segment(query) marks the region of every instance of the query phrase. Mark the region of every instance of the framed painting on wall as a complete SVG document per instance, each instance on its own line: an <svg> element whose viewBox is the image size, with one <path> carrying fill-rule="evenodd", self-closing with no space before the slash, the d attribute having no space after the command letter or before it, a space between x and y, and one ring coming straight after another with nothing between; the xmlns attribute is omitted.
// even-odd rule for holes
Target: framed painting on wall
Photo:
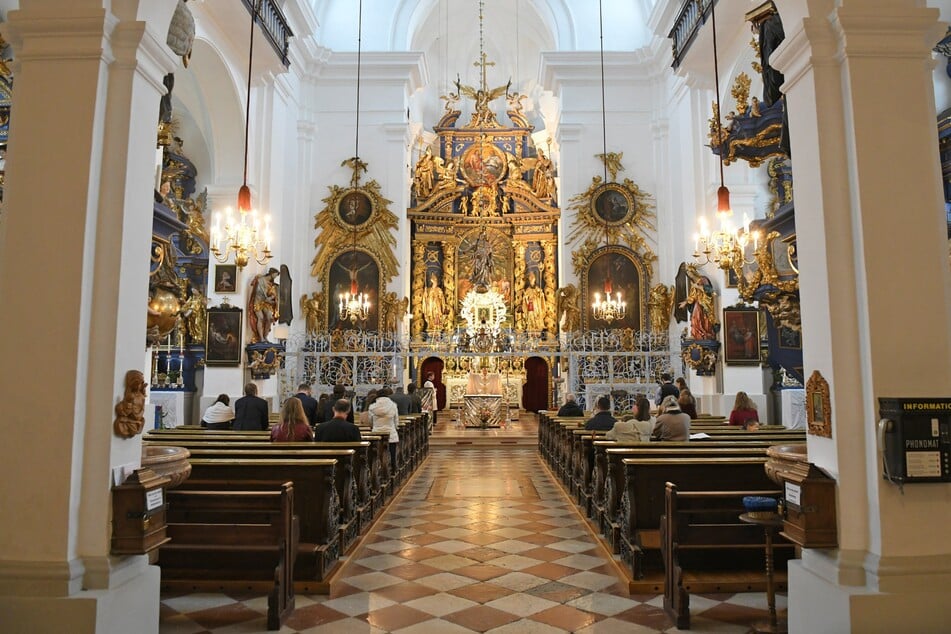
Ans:
<svg viewBox="0 0 951 634"><path fill-rule="evenodd" d="M206 347L206 365L237 366L241 365L242 323L243 311L239 308L228 306L220 306L207 309Z"/></svg>
<svg viewBox="0 0 951 634"><path fill-rule="evenodd" d="M380 268L375 258L367 252L356 250L348 250L337 256L329 268L325 288L332 289L327 298L328 330L340 329L345 330L377 330L379 326L379 310ZM368 314L366 320L350 319L343 319L340 308L341 294L365 294L369 305Z"/></svg>
<svg viewBox="0 0 951 634"><path fill-rule="evenodd" d="M756 365L760 363L760 312L753 308L724 308L723 316L724 359L727 365Z"/></svg>
<svg viewBox="0 0 951 634"><path fill-rule="evenodd" d="M622 329L643 330L646 326L646 315L642 314L643 294L647 285L642 283L643 276L640 267L636 264L630 251L622 247L610 246L601 249L594 254L582 280L583 305L583 316L587 329ZM595 318L590 305L595 293L602 297L610 293L615 299L619 291L622 299L627 305L624 317L609 322Z"/></svg>
<svg viewBox="0 0 951 634"><path fill-rule="evenodd" d="M237 266L233 264L219 264L215 266L214 289L214 293L222 294L237 293Z"/></svg>

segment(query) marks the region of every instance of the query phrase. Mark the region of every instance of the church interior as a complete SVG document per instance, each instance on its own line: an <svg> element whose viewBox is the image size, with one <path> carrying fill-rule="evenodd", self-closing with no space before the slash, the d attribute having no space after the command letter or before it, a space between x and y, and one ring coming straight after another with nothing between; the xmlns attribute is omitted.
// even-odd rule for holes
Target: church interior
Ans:
<svg viewBox="0 0 951 634"><path fill-rule="evenodd" d="M951 614L951 121L951 0L0 0L0 379L8 418L0 453L0 630L7 632L658 632L946 632ZM266 401L271 425L282 426L292 396L324 413L344 394L362 432L361 442L271 445L268 430L216 429L208 412L256 394ZM692 441L628 442L585 423L602 410L644 421L682 415ZM372 408L390 395L401 407L391 435L378 428ZM666 412L659 398L674 377L689 386ZM754 425L734 424L737 410L752 411Z"/></svg>

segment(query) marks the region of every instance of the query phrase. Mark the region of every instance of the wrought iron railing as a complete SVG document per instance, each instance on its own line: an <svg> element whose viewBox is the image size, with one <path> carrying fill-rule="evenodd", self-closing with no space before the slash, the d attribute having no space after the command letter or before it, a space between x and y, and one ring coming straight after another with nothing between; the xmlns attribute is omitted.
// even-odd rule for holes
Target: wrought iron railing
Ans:
<svg viewBox="0 0 951 634"><path fill-rule="evenodd" d="M698 33L700 28L706 21L712 5L715 0L685 0L681 9L668 36L672 40L673 52L673 68L678 68Z"/></svg>
<svg viewBox="0 0 951 634"><path fill-rule="evenodd" d="M286 18L275 0L241 0L249 12L255 15L255 22L261 25L263 32L285 67L289 67L290 61L288 57L289 45L289 40L293 35Z"/></svg>

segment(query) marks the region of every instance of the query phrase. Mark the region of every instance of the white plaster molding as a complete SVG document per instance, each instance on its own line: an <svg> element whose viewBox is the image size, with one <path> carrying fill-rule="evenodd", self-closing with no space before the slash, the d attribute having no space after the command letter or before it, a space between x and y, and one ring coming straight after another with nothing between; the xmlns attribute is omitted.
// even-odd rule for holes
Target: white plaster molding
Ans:
<svg viewBox="0 0 951 634"><path fill-rule="evenodd" d="M547 89L557 94L563 85L590 85L599 84L601 80L601 61L599 52L583 51L575 52L557 51L541 53L539 71L539 83ZM622 82L629 84L649 80L652 58L648 56L646 51L639 50L631 52L604 52L604 80L611 83Z"/></svg>
<svg viewBox="0 0 951 634"><path fill-rule="evenodd" d="M361 81L379 85L405 85L406 95L409 96L429 82L429 77L424 55L418 52L402 52L368 53L364 52L361 56L360 65ZM357 54L348 52L333 52L324 67L320 79L320 85L349 84L355 83L357 66Z"/></svg>
<svg viewBox="0 0 951 634"><path fill-rule="evenodd" d="M111 53L105 48L104 37L117 24L117 19L103 10L77 10L70 18L64 18L56 11L50 12L38 9L19 9L8 14L7 33L14 52L16 67L25 62L39 60L79 60L102 59L107 62L111 61Z"/></svg>
<svg viewBox="0 0 951 634"><path fill-rule="evenodd" d="M946 24L937 21L939 14L938 8L899 8L891 6L871 6L856 10L852 4L838 7L833 15L832 24L843 44L841 54L848 57L914 58L931 58L932 48L945 32Z"/></svg>
<svg viewBox="0 0 951 634"><path fill-rule="evenodd" d="M112 556L84 557L82 561L85 568L85 573L83 579L83 590L90 590L115 589L144 573L148 563L148 555L133 555L135 556L116 557Z"/></svg>

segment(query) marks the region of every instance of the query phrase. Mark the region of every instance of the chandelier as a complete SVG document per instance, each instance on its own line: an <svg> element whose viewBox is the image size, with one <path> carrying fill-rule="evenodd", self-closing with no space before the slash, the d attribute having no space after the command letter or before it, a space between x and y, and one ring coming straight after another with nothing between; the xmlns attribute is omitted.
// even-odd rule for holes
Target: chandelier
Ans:
<svg viewBox="0 0 951 634"><path fill-rule="evenodd" d="M349 321L353 323L366 321L370 311L369 295L359 292L359 285L356 275L359 268L357 261L357 227L353 224L353 241L350 256L350 292L341 293L339 297L339 311L340 319ZM357 55L355 125L355 148L354 157L344 164L348 163L355 169L352 184L355 188L358 184L360 169L364 165L359 158L360 97L361 58L362 52L362 0L358 4L358 28Z"/></svg>
<svg viewBox="0 0 951 634"><path fill-rule="evenodd" d="M251 208L251 192L247 184L248 176L248 144L250 121L251 79L255 23L258 19L261 0L258 0L251 14L245 133L244 144L244 170L243 183L238 193L238 212L236 217L230 207L225 210L223 227L221 211L214 212L210 236L210 251L219 262L226 263L233 252L236 267L243 269L252 258L260 265L265 265L272 257L270 249L271 242L270 215L265 215L262 219L258 212Z"/></svg>
<svg viewBox="0 0 951 634"><path fill-rule="evenodd" d="M724 170L723 151L718 152L719 164L720 185L717 192L717 209L716 214L720 227L712 232L703 216L698 219L698 232L694 233L693 238L695 247L693 257L700 266L710 263L724 270L739 268L754 261L746 258L746 248L752 238L755 251L758 246L759 231L750 231L749 220L745 214L742 227L733 227L731 218L733 214L730 201L730 193L724 182ZM716 108L716 133L714 144L721 145L723 141L723 131L720 110L720 93L715 5L716 1L710 4L713 52Z"/></svg>
<svg viewBox="0 0 951 634"><path fill-rule="evenodd" d="M627 304L623 299L620 291L614 292L612 277L608 268L603 288L604 297L598 292L593 293L592 314L593 319L605 321L609 324L616 320L623 319L626 314ZM603 19L602 2L599 0L600 57L602 114L602 157L607 157L606 140L606 118L604 64L603 29ZM609 245L609 236L608 221L604 217L605 233L605 245ZM604 158L604 175L603 182L608 183L607 172L608 161Z"/></svg>

